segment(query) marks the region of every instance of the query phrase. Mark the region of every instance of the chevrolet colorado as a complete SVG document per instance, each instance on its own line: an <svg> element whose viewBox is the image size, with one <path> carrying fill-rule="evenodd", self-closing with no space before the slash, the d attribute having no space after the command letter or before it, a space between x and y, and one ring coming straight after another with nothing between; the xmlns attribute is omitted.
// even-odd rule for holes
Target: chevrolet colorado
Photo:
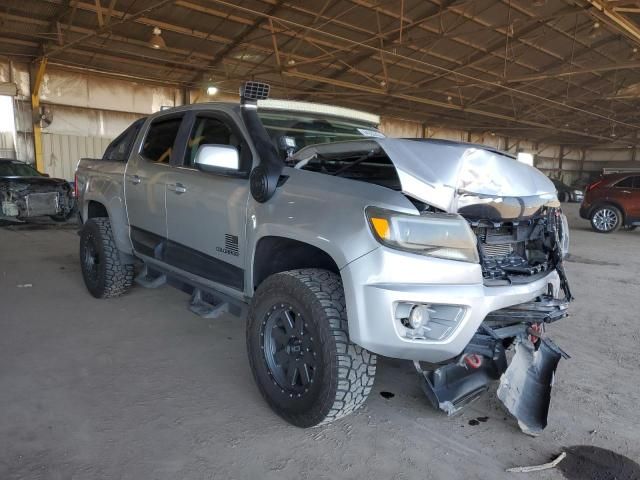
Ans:
<svg viewBox="0 0 640 480"><path fill-rule="evenodd" d="M412 361L431 404L451 415L486 391L493 380L500 380L498 396L526 433L537 434L546 426L552 380L563 351L545 335L545 325L566 316L571 295L563 266L570 234L553 185L541 172L487 146L445 141L385 138L376 128L377 117L343 108L267 99L269 86L248 81L241 90L241 105L224 103L190 105L156 113L135 123L109 146L102 160L81 159L76 172L81 223L80 256L84 281L91 295L102 298L123 294L134 283L134 262L141 264L136 283L149 288L169 283L191 294L190 310L211 318L226 312L242 315L248 308L246 338L250 366L260 391L273 410L291 423L303 427L325 424L353 412L367 399L374 381L377 354ZM515 352L509 364L506 350Z"/></svg>

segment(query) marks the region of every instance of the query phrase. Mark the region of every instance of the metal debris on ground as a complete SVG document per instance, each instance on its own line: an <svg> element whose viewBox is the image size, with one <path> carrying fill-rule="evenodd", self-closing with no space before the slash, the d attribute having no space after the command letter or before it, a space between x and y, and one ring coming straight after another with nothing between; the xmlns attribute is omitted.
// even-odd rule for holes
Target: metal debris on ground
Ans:
<svg viewBox="0 0 640 480"><path fill-rule="evenodd" d="M545 470L555 468L561 461L565 459L567 455L566 452L562 452L562 453L552 461L544 464L532 466L515 467L506 469L507 472L516 473L526 473Z"/></svg>

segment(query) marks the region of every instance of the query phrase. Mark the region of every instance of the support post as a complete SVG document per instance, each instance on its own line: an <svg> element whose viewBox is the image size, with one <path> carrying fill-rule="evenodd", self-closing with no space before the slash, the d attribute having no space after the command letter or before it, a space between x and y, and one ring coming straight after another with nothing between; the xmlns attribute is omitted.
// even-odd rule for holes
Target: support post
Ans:
<svg viewBox="0 0 640 480"><path fill-rule="evenodd" d="M44 172L44 163L42 147L42 133L39 121L39 111L40 103L39 92L47 65L47 57L43 57L41 60L37 70L34 82L33 82L31 98L32 107L33 125L34 146L36 165L36 169L41 172Z"/></svg>

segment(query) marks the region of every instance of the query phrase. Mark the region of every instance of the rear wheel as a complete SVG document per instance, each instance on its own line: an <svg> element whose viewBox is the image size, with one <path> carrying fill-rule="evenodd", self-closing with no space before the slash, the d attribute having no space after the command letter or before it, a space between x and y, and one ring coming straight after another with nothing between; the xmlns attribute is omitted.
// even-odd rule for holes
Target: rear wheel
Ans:
<svg viewBox="0 0 640 480"><path fill-rule="evenodd" d="M256 291L250 309L247 327L247 345L252 372L262 394L273 410L289 422L299 427L309 427L329 423L353 412L364 403L373 385L376 367L376 356L349 341L343 288L339 276L331 272L318 269L304 269L275 274L265 280Z"/></svg>
<svg viewBox="0 0 640 480"><path fill-rule="evenodd" d="M611 233L616 231L621 227L622 221L622 215L619 209L610 205L605 205L595 209L591 216L591 225L594 230L600 233Z"/></svg>
<svg viewBox="0 0 640 480"><path fill-rule="evenodd" d="M105 298L119 296L128 290L133 283L134 265L122 263L119 253L114 240L110 222L108 218L98 217L87 220L82 229L80 241L80 260L83 277L86 287L95 298Z"/></svg>

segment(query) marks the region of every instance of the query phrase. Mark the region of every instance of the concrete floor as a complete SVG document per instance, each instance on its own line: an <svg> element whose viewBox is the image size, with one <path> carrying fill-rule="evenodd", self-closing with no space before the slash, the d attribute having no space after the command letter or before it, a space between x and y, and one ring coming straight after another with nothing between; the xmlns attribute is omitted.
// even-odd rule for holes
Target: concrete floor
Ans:
<svg viewBox="0 0 640 480"><path fill-rule="evenodd" d="M590 231L587 222L576 218L577 205L568 205L572 226L572 260L566 265L576 298L571 316L548 329L555 341L573 356L560 364L554 386L549 428L535 440L522 434L491 393L474 404L461 415L450 419L427 404L410 363L381 359L374 389L365 408L353 416L322 429L302 430L288 425L271 412L258 393L248 367L244 339L244 322L230 317L217 320L202 320L186 310L187 296L171 287L152 290L137 288L122 298L104 301L93 299L84 288L78 264L78 238L72 226L0 227L0 479L200 479L295 478L498 479L515 477L504 472L506 467L543 463L569 445L598 445L634 459L640 458L639 434L640 372L640 257L638 251L640 231L601 235ZM558 469L530 475L536 479L563 478ZM379 395L383 390L396 395L388 400ZM479 417L488 417L486 422L471 421Z"/></svg>

